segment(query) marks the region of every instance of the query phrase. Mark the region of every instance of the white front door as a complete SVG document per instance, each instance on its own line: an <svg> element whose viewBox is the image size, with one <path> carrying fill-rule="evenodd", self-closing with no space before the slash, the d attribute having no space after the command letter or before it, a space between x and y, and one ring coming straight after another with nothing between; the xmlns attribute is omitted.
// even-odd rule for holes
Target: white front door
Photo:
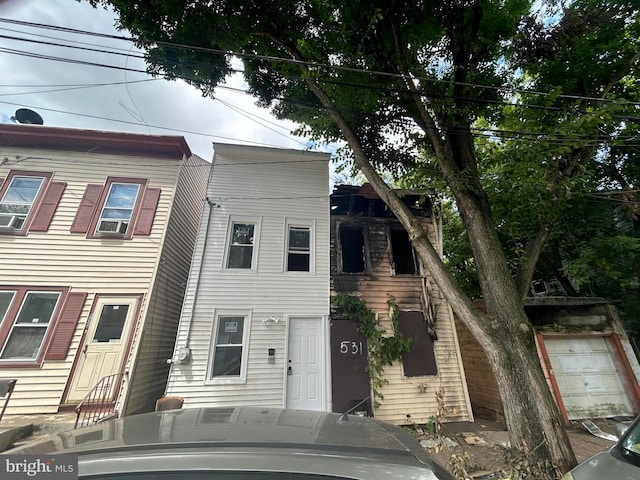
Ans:
<svg viewBox="0 0 640 480"><path fill-rule="evenodd" d="M287 385L286 408L323 411L323 341L322 318L289 318L289 330L287 372Z"/></svg>
<svg viewBox="0 0 640 480"><path fill-rule="evenodd" d="M119 372L127 349L131 329L137 309L137 298L126 297L120 298L111 297L107 298L98 298L94 309L93 318L88 327L84 345L78 353L79 359L67 399L68 403L76 403L82 400L101 378Z"/></svg>

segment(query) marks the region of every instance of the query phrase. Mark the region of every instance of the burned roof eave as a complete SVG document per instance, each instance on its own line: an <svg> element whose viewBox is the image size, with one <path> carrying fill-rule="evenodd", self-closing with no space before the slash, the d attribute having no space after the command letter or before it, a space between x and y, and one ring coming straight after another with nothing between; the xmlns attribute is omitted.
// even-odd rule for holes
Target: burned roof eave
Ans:
<svg viewBox="0 0 640 480"><path fill-rule="evenodd" d="M395 216L369 184L365 183L363 186L345 185L336 185L331 195L331 215L357 216L361 216L385 218L395 218ZM394 190L411 211L418 215L423 216L431 215L432 211L431 208L432 204L430 196L436 193L432 190L428 190L421 192L410 190L395 189Z"/></svg>

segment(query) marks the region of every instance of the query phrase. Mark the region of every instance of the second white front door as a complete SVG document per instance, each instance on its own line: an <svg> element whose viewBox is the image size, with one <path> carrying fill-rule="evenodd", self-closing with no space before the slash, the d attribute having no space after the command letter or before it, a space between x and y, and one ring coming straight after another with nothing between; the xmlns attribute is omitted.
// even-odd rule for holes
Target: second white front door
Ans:
<svg viewBox="0 0 640 480"><path fill-rule="evenodd" d="M96 299L96 304L92 315L93 320L88 327L83 348L78 352L79 358L68 396L68 403L80 402L101 378L119 372L128 346L131 329L137 310L138 299L129 297L105 297Z"/></svg>
<svg viewBox="0 0 640 480"><path fill-rule="evenodd" d="M291 317L289 321L289 334L288 347L286 408L297 409L323 411L324 372L323 361L323 341L322 318Z"/></svg>

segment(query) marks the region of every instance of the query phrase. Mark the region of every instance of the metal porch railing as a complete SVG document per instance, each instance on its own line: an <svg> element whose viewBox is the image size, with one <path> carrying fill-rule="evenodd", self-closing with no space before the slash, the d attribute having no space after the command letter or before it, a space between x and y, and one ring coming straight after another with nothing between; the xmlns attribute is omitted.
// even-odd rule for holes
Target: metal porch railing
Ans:
<svg viewBox="0 0 640 480"><path fill-rule="evenodd" d="M81 427L96 423L112 418L116 418L119 415L115 408L117 397L124 378L124 372L118 373L106 376L99 380L96 384L75 409L77 415L74 428Z"/></svg>
<svg viewBox="0 0 640 480"><path fill-rule="evenodd" d="M0 397L4 397L4 402L1 410L0 411L0 420L1 420L7 407L9 401L13 392L15 386L17 382L17 379L0 379Z"/></svg>

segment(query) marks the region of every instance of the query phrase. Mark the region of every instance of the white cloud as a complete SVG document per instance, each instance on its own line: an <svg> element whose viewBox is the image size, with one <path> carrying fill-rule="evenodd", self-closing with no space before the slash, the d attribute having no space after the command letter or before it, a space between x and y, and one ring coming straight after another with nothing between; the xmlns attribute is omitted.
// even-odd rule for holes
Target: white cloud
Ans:
<svg viewBox="0 0 640 480"><path fill-rule="evenodd" d="M139 82L152 77L141 73L33 58L8 53L5 49L144 70L144 62L132 56L141 54L127 42L16 25L0 22L0 35L57 43L71 44L88 48L103 49L108 46L124 54L131 52L131 56L119 56L0 38L0 56L3 66L3 74L0 80L0 114L4 122L19 108L29 108L39 112L47 126L111 130L185 136L193 152L209 160L212 154L212 142L233 143L246 143L298 149L304 148L305 140L289 135L294 124L276 120L266 111L255 106L255 99L245 94L216 88L216 99L203 98L200 92L181 81L171 82L160 80ZM114 13L100 9L94 9L85 2L79 3L73 0L0 0L0 17L10 19L115 35L127 35L114 29ZM77 89L61 90L63 85L94 85L98 83L120 83L114 85ZM231 78L229 85L238 88L245 88L242 77ZM251 116L258 114L260 121Z"/></svg>

